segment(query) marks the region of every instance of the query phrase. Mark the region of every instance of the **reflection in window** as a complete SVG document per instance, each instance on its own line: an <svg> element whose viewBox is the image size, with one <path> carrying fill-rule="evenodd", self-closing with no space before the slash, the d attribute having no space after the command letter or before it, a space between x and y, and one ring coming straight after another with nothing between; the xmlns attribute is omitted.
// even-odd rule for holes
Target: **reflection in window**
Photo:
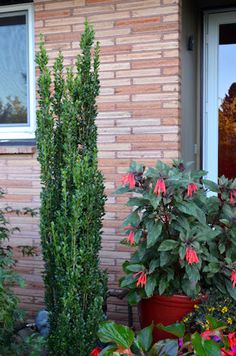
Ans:
<svg viewBox="0 0 236 356"><path fill-rule="evenodd" d="M27 89L28 73L27 66L28 68L27 49L27 37L26 14L20 13L13 15L1 15L0 20L0 49L1 47L0 56L0 125L19 124L27 124Z"/></svg>
<svg viewBox="0 0 236 356"><path fill-rule="evenodd" d="M219 135L218 158L218 170L219 176L224 175L229 178L233 178L236 177L236 71L235 67L236 59L236 24L226 24L224 25L220 25L219 58L219 79L218 94L221 101L219 109Z"/></svg>

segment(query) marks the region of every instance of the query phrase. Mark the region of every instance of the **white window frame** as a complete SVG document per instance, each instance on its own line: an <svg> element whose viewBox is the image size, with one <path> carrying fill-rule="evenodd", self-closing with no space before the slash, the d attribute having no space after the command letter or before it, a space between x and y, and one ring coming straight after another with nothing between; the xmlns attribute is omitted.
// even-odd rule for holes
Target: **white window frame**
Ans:
<svg viewBox="0 0 236 356"><path fill-rule="evenodd" d="M203 87L203 128L203 167L208 173L208 179L212 180L216 182L218 181L218 108L220 104L218 97L218 70L219 60L218 56L219 36L219 26L222 24L226 24L236 22L236 12L234 8L231 11L223 10L215 12L210 11L205 13L204 22L204 61L203 80L204 80Z"/></svg>
<svg viewBox="0 0 236 356"><path fill-rule="evenodd" d="M27 19L28 49L28 79L27 102L27 111L29 122L28 124L20 125L14 125L14 124L6 126L5 127L0 125L0 143L5 142L11 140L27 139L31 139L35 138L36 120L36 105L35 82L34 45L34 17L33 4L21 4L17 5L12 5L0 6L0 15L4 14L8 15L12 13L21 12L27 12Z"/></svg>

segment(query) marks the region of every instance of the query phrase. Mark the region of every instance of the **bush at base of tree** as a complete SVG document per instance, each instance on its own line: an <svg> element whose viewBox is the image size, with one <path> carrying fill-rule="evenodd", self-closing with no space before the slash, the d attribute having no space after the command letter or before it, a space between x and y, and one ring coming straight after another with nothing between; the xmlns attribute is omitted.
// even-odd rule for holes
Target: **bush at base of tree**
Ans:
<svg viewBox="0 0 236 356"><path fill-rule="evenodd" d="M14 210L10 207L0 208L0 356L5 356L22 355L21 350L25 350L23 343L18 343L16 335L16 329L24 322L24 313L19 306L19 299L13 292L12 287L17 286L24 287L24 281L15 270L16 261L14 259L12 247L8 243L11 234L15 231L20 231L17 227L12 228L7 218L7 213L13 213L17 215L25 215L29 213L33 216L35 215L34 210L26 208L22 210ZM24 255L35 255L35 248L31 246L17 246ZM0 187L0 198L4 197L4 192Z"/></svg>
<svg viewBox="0 0 236 356"><path fill-rule="evenodd" d="M96 333L100 321L104 318L103 311L103 305L106 292L106 276L99 266L99 253L101 246L101 231L105 200L103 178L97 166L97 131L95 120L97 114L96 103L96 98L99 92L98 68L99 64L99 46L95 47L93 59L91 53L94 40L94 31L86 21L85 30L80 40L81 54L77 58L76 73L71 69L64 70L62 53L56 59L53 69L53 83L48 65L48 58L42 42L36 59L41 73L38 81L39 109L37 113L37 121L38 125L37 134L38 157L41 167L41 177L42 185L40 219L41 239L45 264L45 270L44 279L46 292L45 297L50 319L50 333L48 343L49 355L85 356L89 354L96 342ZM50 92L53 85L54 91Z"/></svg>
<svg viewBox="0 0 236 356"><path fill-rule="evenodd" d="M15 322L22 319L22 314L19 308L19 300L10 288L17 284L23 286L23 281L20 277L14 270L15 261L13 257L12 248L6 245L6 243L9 238L10 233L14 230L10 228L9 223L5 216L7 211L3 209L0 209L0 351L9 349L13 337ZM2 198L4 194L3 190L0 187L0 198Z"/></svg>

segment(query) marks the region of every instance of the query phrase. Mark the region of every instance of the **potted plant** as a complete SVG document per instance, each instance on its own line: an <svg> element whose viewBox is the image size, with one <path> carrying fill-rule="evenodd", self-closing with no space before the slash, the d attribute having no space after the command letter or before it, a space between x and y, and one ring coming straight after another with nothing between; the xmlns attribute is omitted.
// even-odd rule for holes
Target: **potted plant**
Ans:
<svg viewBox="0 0 236 356"><path fill-rule="evenodd" d="M191 171L180 161L174 161L171 166L159 161L155 167L147 169L142 165L133 161L128 172L123 178L121 187L115 193L134 193L129 197L127 205L133 208L131 212L124 221L122 230L126 236L122 242L136 248L131 258L122 265L126 275L121 279L120 285L129 289L128 300L130 304L139 304L140 319L142 327L149 325L153 321L167 325L179 320L193 308L194 304L199 303L200 295L206 295L210 287L214 285L223 293L228 293L236 300L236 245L235 241L236 233L236 181L221 177L218 185L204 178L207 172L200 170ZM160 333L158 339L167 336Z"/></svg>
<svg viewBox="0 0 236 356"><path fill-rule="evenodd" d="M100 324L98 336L104 347L97 347L91 352L90 356L136 356L167 356L185 356L195 355L234 356L236 353L236 332L226 332L227 325L208 315L207 320L210 328L202 333L187 331L183 323L176 323L171 325L165 326L161 324L155 326L151 325L141 330L135 335L133 330L123 325L117 324L111 321L107 321ZM177 339L166 339L158 342L153 345L152 340L152 330L156 327L159 329L168 331L169 335L173 335Z"/></svg>

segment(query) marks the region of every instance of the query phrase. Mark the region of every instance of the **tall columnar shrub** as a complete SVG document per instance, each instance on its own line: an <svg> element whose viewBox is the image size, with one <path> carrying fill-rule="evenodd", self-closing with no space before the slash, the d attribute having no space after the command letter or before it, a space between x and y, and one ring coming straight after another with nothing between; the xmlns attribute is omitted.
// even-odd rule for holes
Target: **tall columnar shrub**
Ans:
<svg viewBox="0 0 236 356"><path fill-rule="evenodd" d="M41 238L45 268L44 278L45 284L45 298L50 317L50 333L48 345L50 355L84 356L88 355L95 344L98 325L103 318L103 306L106 290L106 276L99 267L99 251L101 247L101 232L105 198L103 178L97 166L97 131L95 120L97 114L96 99L99 92L99 80L98 76L99 62L99 45L95 46L93 55L91 54L94 41L94 31L86 21L85 30L80 40L81 54L77 56L76 69L70 68L65 71L63 64L63 55L60 53L55 61L52 74L48 66L48 57L42 42L36 59L40 72L38 83L39 107L37 114L37 136L38 157L41 167L42 192L41 197L40 224Z"/></svg>

